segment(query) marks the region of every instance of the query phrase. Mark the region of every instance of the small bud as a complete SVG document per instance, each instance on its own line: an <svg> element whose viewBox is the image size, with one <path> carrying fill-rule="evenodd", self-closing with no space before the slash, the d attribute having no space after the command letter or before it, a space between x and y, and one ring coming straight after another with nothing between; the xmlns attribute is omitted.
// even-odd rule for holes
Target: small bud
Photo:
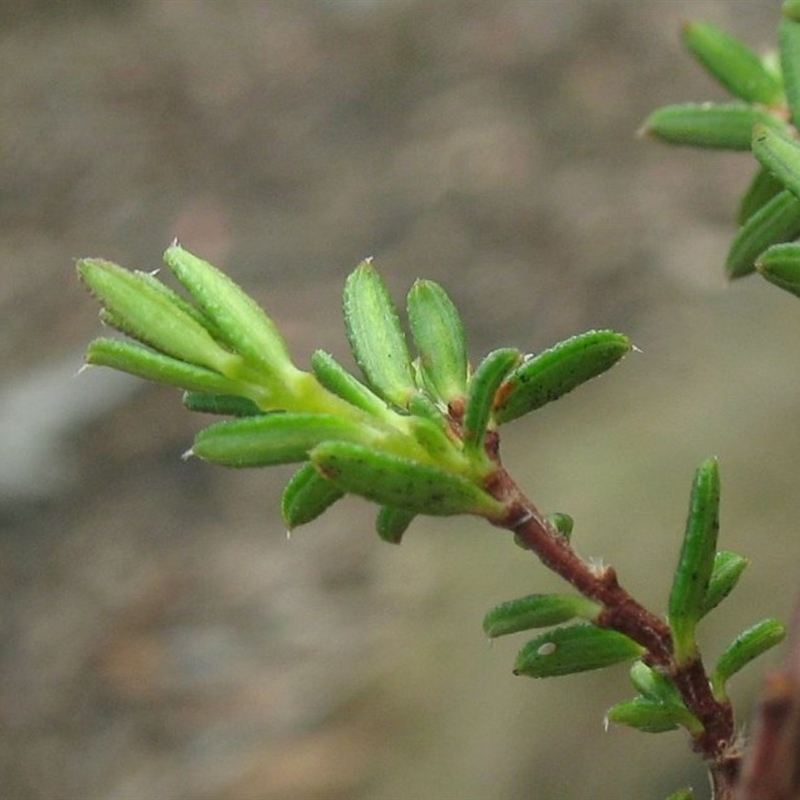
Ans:
<svg viewBox="0 0 800 800"><path fill-rule="evenodd" d="M629 676L633 685L641 695L650 700L661 703L668 702L678 702L680 698L679 694L673 683L663 674L657 670L650 667L642 661L637 661L632 665Z"/></svg>
<svg viewBox="0 0 800 800"><path fill-rule="evenodd" d="M716 553L709 585L702 605L701 616L705 616L708 613L727 597L735 587L743 571L748 565L748 560L737 554L729 551L721 551Z"/></svg>

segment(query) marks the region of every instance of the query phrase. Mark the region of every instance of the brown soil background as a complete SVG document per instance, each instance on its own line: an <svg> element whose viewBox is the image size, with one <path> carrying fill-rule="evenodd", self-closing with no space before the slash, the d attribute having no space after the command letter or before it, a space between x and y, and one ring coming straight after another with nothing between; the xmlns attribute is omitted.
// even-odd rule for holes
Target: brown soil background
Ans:
<svg viewBox="0 0 800 800"><path fill-rule="evenodd" d="M514 678L509 671L519 640L488 647L479 627L484 611L501 599L560 586L502 535L470 520L417 520L399 549L381 545L372 532L372 508L350 500L287 541L277 505L288 471L232 472L179 458L203 421L184 413L177 393L94 371L76 378L84 344L99 331L95 307L74 278L73 258L98 254L136 268L154 268L173 237L226 269L267 307L285 332L300 365L318 345L346 358L339 306L342 281L359 259L372 254L399 300L417 275L442 281L464 312L474 355L508 343L532 352L581 329L609 326L625 331L642 349L610 375L508 430L505 458L542 507L573 513L579 551L614 564L627 584L656 610L663 610L693 470L706 455L720 455L723 473L723 545L753 557L741 589L704 626L709 661L740 629L766 615L787 615L798 583L798 301L754 278L726 287L721 270L737 198L752 169L749 157L674 151L634 136L645 115L660 104L725 96L681 51L677 31L685 16L713 20L762 49L772 45L780 6L772 0L572 0L441 2L416 0L285 2L146 0L138 2L6 2L0 5L0 595L0 797L7 800L562 800L659 798L691 780L704 798L705 780L680 733L653 737L601 726L605 708L630 694L624 669L541 683ZM745 720L760 669L751 669L733 684Z"/></svg>

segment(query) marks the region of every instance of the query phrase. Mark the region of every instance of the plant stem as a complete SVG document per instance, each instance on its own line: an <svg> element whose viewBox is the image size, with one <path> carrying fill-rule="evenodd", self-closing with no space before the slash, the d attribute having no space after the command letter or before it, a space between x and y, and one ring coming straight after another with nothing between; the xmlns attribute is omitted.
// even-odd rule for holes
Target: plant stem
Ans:
<svg viewBox="0 0 800 800"><path fill-rule="evenodd" d="M584 596L601 604L604 610L595 624L623 633L644 647L647 652L642 659L650 666L659 669L673 681L685 705L702 722L703 730L692 737L692 748L705 759L710 772L716 800L732 800L741 757L736 745L732 710L729 702L715 700L700 655L682 663L676 662L670 629L666 622L645 608L621 586L613 567L586 563L522 491L500 465L491 476L486 488L495 497L504 503L505 513L502 519L492 520L495 525L512 531L521 545L535 553L543 564L566 580Z"/></svg>

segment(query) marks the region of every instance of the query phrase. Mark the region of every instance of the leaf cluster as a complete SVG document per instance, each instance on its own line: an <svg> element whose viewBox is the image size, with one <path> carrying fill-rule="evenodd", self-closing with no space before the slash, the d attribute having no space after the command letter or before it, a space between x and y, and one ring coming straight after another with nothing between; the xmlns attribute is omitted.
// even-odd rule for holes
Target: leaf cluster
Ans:
<svg viewBox="0 0 800 800"><path fill-rule="evenodd" d="M627 338L612 331L590 331L564 341L533 357L509 347L490 352L473 370L468 358L463 322L443 287L429 280L416 280L406 299L413 355L397 310L385 284L369 259L361 263L346 279L343 302L346 335L363 378L357 378L324 349L313 353L309 372L296 368L274 323L260 307L218 269L175 244L166 251L163 261L187 294L177 293L151 273L126 270L102 259L84 259L77 264L80 277L102 305L101 320L129 338L98 338L88 347L86 363L108 366L185 389L183 400L189 410L231 417L199 431L188 454L229 467L262 467L292 463L300 465L283 492L282 513L289 528L311 522L348 492L378 503L377 528L380 538L397 544L415 515L477 514L495 522L505 515L503 500L489 490L499 464L497 428L539 408L610 368L632 348Z"/></svg>
<svg viewBox="0 0 800 800"><path fill-rule="evenodd" d="M739 40L713 25L699 22L686 23L682 32L683 44L713 78L733 96L732 102L679 104L657 109L644 123L643 132L670 144L738 151L751 151L759 165L740 201L736 218L738 230L729 248L725 264L728 278L739 278L757 271L770 282L800 297L800 206L800 143L797 138L800 121L800 9L794 0L783 3L783 15L779 25L779 52L761 56Z"/></svg>

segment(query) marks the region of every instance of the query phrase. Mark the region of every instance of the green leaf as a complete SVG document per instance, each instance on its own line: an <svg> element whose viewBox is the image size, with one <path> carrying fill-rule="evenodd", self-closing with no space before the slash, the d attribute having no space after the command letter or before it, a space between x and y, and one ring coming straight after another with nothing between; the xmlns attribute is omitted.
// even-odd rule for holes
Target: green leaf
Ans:
<svg viewBox="0 0 800 800"><path fill-rule="evenodd" d="M676 704L681 703L681 698L674 684L662 673L650 667L640 660L632 665L630 672L630 679L637 691L646 699L663 704L665 703Z"/></svg>
<svg viewBox="0 0 800 800"><path fill-rule="evenodd" d="M800 142L783 132L779 132L763 126L758 126L754 129L752 143L753 153L763 166L771 172L796 198L800 196Z"/></svg>
<svg viewBox="0 0 800 800"><path fill-rule="evenodd" d="M596 627L591 624L577 624L553 629L531 640L520 650L515 663L514 673L537 678L550 677L603 668L639 657L645 649L628 637L615 631Z"/></svg>
<svg viewBox="0 0 800 800"><path fill-rule="evenodd" d="M795 125L800 121L800 24L786 15L786 6L784 6L784 18L780 21L778 30L779 40L780 63L787 102Z"/></svg>
<svg viewBox="0 0 800 800"><path fill-rule="evenodd" d="M490 610L484 617L483 630L489 637L493 638L526 630L560 624L578 617L592 621L597 619L603 610L602 606L579 595L565 594L533 594L502 603Z"/></svg>
<svg viewBox="0 0 800 800"><path fill-rule="evenodd" d="M420 368L424 373L427 383L434 389L436 397L446 404L466 394L468 367L465 332L462 320L454 304L441 286L429 280L417 280L407 295L407 309L409 324L420 359Z"/></svg>
<svg viewBox="0 0 800 800"><path fill-rule="evenodd" d="M800 297L800 244L791 243L787 244L774 245L762 253L756 263L756 268L765 279L783 289L795 295Z"/></svg>
<svg viewBox="0 0 800 800"><path fill-rule="evenodd" d="M371 447L340 441L327 441L315 448L310 455L311 461L324 476L345 491L360 495L379 504L421 514L437 515L474 514L493 519L501 516L505 507L472 481L432 465L400 457Z"/></svg>
<svg viewBox="0 0 800 800"><path fill-rule="evenodd" d="M784 624L776 619L765 619L754 625L740 634L726 649L720 657L711 678L711 682L715 697L721 700L725 698L725 683L751 661L760 655L778 644L785 638L786 630Z"/></svg>
<svg viewBox="0 0 800 800"><path fill-rule="evenodd" d="M703 602L701 616L705 616L707 614L728 596L735 587L742 573L749 563L747 559L735 553L728 551L720 551L715 554L714 563L708 589Z"/></svg>
<svg viewBox="0 0 800 800"><path fill-rule="evenodd" d="M183 401L184 407L193 412L206 413L239 417L246 417L258 415L264 413L253 401L241 396L226 394L220 394L192 391L188 391L184 394Z"/></svg>
<svg viewBox="0 0 800 800"><path fill-rule="evenodd" d="M757 259L769 246L790 241L800 235L800 201L789 191L785 189L776 195L760 209L749 217L747 221L740 229L730 247L726 260L726 271L730 279L742 277L754 271Z"/></svg>
<svg viewBox="0 0 800 800"><path fill-rule="evenodd" d="M741 225L745 224L749 218L784 189L783 184L767 169L760 167L752 179L741 200L737 215L737 223Z"/></svg>
<svg viewBox="0 0 800 800"><path fill-rule="evenodd" d="M409 353L397 312L385 284L369 260L361 263L347 278L344 293L344 310L347 335L357 363L373 390L385 400L399 408L405 408L416 389Z"/></svg>
<svg viewBox="0 0 800 800"><path fill-rule="evenodd" d="M333 415L309 413L286 413L278 412L249 418L217 423L199 432L190 453L205 460L228 466L246 468L307 461L309 451L325 440L363 440L364 434L361 426Z"/></svg>
<svg viewBox="0 0 800 800"><path fill-rule="evenodd" d="M380 538L387 543L396 544L400 544L403 535L416 515L416 513L402 508L396 508L388 506L382 506L379 510L376 520L376 530Z"/></svg>
<svg viewBox="0 0 800 800"><path fill-rule="evenodd" d="M574 525L574 521L572 517L562 512L556 512L546 515L546 520L549 524L556 534L560 535L566 542L570 541ZM514 534L514 541L518 546L525 550L530 549L529 544L517 534Z"/></svg>
<svg viewBox="0 0 800 800"><path fill-rule="evenodd" d="M643 124L643 132L669 144L715 149L745 151L750 149L754 124L760 123L766 127L785 128L785 124L765 110L741 103L721 104L706 103L700 104L691 103L664 107L653 112Z"/></svg>
<svg viewBox="0 0 800 800"><path fill-rule="evenodd" d="M585 382L607 371L632 349L629 339L623 335L608 330L586 332L563 341L535 356L527 358L504 382L497 394L494 415L498 424L505 424L563 396Z"/></svg>
<svg viewBox="0 0 800 800"><path fill-rule="evenodd" d="M189 390L224 394L233 393L241 389L241 385L205 368L179 360L134 343L120 339L98 338L89 344L85 359L87 364L113 368L148 380Z"/></svg>
<svg viewBox="0 0 800 800"><path fill-rule="evenodd" d="M665 800L694 800L695 796L693 789L689 788L684 788L671 793Z"/></svg>
<svg viewBox="0 0 800 800"><path fill-rule="evenodd" d="M206 316L213 321L223 341L235 352L271 376L287 381L299 372L293 365L285 343L272 320L267 316L257 303L226 275L212 265L176 244L165 250L164 263L195 300Z"/></svg>
<svg viewBox="0 0 800 800"><path fill-rule="evenodd" d="M681 726L685 728L695 735L702 733L703 727L700 721L684 706L680 704L664 704L643 697L639 697L632 700L616 704L609 709L606 715L606 721L618 724L623 724L641 731L649 733L660 733L674 730Z"/></svg>
<svg viewBox="0 0 800 800"><path fill-rule="evenodd" d="M290 530L301 525L311 522L318 517L335 502L346 494L329 481L322 477L313 465L306 462L292 477L283 491L281 503L282 516Z"/></svg>
<svg viewBox="0 0 800 800"><path fill-rule="evenodd" d="M90 291L104 306L106 321L133 338L173 358L227 375L235 371L240 358L221 347L197 319L171 300L169 296L153 286L152 277L143 273L131 272L113 263L100 259L81 259L77 265L78 273Z"/></svg>
<svg viewBox="0 0 800 800"><path fill-rule="evenodd" d="M491 419L497 392L502 382L515 367L521 362L522 356L518 350L511 348L503 348L492 352L486 356L476 369L470 379L462 429L465 449L468 453L483 453L485 436Z"/></svg>
<svg viewBox="0 0 800 800"><path fill-rule="evenodd" d="M692 489L689 512L683 543L669 598L669 622L673 636L676 663L681 664L696 657L695 626L702 616L714 564L719 523L720 482L717 460L712 458L704 462L696 472Z"/></svg>
<svg viewBox="0 0 800 800"><path fill-rule="evenodd" d="M566 541L570 541L574 525L574 521L572 517L562 512L554 512L547 515L547 520Z"/></svg>
<svg viewBox="0 0 800 800"><path fill-rule="evenodd" d="M723 86L735 96L747 102L772 105L782 101L783 93L781 82L765 68L759 55L740 41L714 25L698 22L691 22L684 25L682 35L684 45Z"/></svg>
<svg viewBox="0 0 800 800"><path fill-rule="evenodd" d="M385 416L387 408L386 403L336 361L333 356L322 350L316 350L313 354L311 360L312 371L321 385L341 398L355 406L369 413L380 417Z"/></svg>

